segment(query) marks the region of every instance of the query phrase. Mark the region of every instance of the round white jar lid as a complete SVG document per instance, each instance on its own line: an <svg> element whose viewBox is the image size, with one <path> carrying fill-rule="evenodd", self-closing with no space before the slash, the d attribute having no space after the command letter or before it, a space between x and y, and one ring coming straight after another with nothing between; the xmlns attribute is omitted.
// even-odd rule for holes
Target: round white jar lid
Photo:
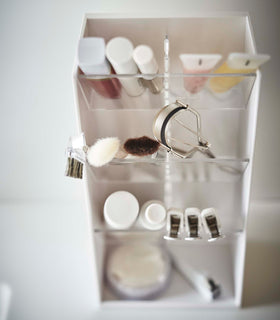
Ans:
<svg viewBox="0 0 280 320"><path fill-rule="evenodd" d="M126 229L130 227L135 221L138 215L139 209L139 205L138 201L134 195L126 191L118 191L111 194L106 200L104 206L104 216L105 220L112 228L119 229Z"/></svg>
<svg viewBox="0 0 280 320"><path fill-rule="evenodd" d="M152 203L146 208L145 212L145 216L147 220L149 223L154 225L156 224L160 224L165 220L166 216L166 210L164 206L159 203Z"/></svg>

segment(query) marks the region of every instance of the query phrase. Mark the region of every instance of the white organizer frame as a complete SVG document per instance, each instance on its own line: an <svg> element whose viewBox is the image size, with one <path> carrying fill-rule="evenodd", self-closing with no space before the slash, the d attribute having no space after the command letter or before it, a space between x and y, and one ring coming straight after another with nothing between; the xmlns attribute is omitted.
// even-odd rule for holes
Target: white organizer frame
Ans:
<svg viewBox="0 0 280 320"><path fill-rule="evenodd" d="M92 244L91 253L92 269L96 280L94 284L96 296L95 306L102 307L187 307L195 308L207 307L232 307L241 305L244 270L246 239L246 224L249 207L250 191L253 159L261 75L257 70L251 93L246 106L245 120L246 154L246 165L241 177L238 181L227 184L219 181L211 187L229 190L233 189L237 190L237 196L231 201L235 201L240 196L240 206L243 228L225 239L210 246L205 240L200 243L189 243L176 249L180 255L186 254L186 260L189 256L196 255L206 266L208 261L215 258L219 261L212 272L221 265L219 272L224 278L225 296L221 299L210 303L205 301L186 283L176 274L173 276L168 293L155 300L147 301L128 301L120 300L113 296L104 284L103 266L104 258L104 241L108 234L99 229L101 209L104 198L94 198L94 185L95 173L93 168L86 167L83 183L85 192L86 213L88 218L88 231ZM132 20L150 19L156 22L160 19L172 20L176 28L176 19L222 19L240 19L243 25L244 47L244 52L256 53L256 49L251 25L249 17L246 13L197 15L186 15L178 17L166 17L143 15L101 14L86 14L81 29L81 37L91 34L88 30L88 21L100 23L100 28L104 27L104 23L119 19L123 21L127 19ZM86 138L89 145L97 138L89 127L90 119L86 120L88 115L92 116L92 111L87 109L89 101L85 101L85 94L82 90L78 80L80 72L76 62L73 73L77 123L79 132L86 132ZM112 183L109 182L110 177L101 185L110 194L110 189L115 190L119 180L113 178ZM204 183L190 181L190 186L207 189L208 186ZM135 181L135 184L130 183L135 190L146 185L143 181ZM190 166L190 162L195 164L200 162L195 160L185 160L186 166ZM239 163L239 158L233 154L231 160ZM177 181L172 187L179 189L181 181ZM111 37L109 28L102 37ZM119 167L112 167L102 170L113 170ZM234 219L234 211L228 215ZM122 187L127 185L126 181L122 181ZM121 167L126 169L127 164L123 163ZM224 56L228 53L225 49ZM229 248L233 251L230 255ZM208 163L214 160L204 161ZM95 206L94 202L99 203ZM225 262L226 267L222 266ZM183 294L185 289L187 293Z"/></svg>

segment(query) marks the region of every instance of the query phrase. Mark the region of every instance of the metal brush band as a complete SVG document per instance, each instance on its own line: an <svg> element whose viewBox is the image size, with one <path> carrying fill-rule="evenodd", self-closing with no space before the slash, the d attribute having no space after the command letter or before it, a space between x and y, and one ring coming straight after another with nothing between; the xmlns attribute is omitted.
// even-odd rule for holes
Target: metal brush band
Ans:
<svg viewBox="0 0 280 320"><path fill-rule="evenodd" d="M217 220L215 216L214 215L210 215L206 217L206 222L211 233L211 237L214 238L216 238L220 236L220 232L218 226Z"/></svg>
<svg viewBox="0 0 280 320"><path fill-rule="evenodd" d="M199 237L198 233L199 229L199 224L198 226L199 221L197 216L195 215L188 215L186 224L187 222L189 226L189 236L193 238L197 238Z"/></svg>
<svg viewBox="0 0 280 320"><path fill-rule="evenodd" d="M171 223L170 221L171 226L170 233L170 237L175 238L177 238L179 233L181 221L181 218L179 216L175 215L171 215L170 217Z"/></svg>
<svg viewBox="0 0 280 320"><path fill-rule="evenodd" d="M178 240L180 236L181 230L181 225L182 223L181 216L176 214L171 214L169 217L170 228L167 235L164 236L164 239L169 240Z"/></svg>

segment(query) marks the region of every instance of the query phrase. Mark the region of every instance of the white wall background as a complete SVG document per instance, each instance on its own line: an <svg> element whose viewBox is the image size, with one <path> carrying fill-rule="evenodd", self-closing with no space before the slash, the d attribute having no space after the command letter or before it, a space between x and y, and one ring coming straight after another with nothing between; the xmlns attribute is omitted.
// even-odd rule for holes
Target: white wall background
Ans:
<svg viewBox="0 0 280 320"><path fill-rule="evenodd" d="M12 290L10 319L21 320L68 319L110 319L114 318L129 319L210 319L279 319L279 303L275 305L280 296L279 213L275 208L280 196L280 126L279 79L280 69L279 20L280 0L140 0L0 0L0 100L1 106L0 129L1 153L0 168L0 282L7 282ZM246 262L244 295L247 308L240 310L207 311L195 310L173 310L169 312L158 310L125 310L118 314L114 311L93 313L94 287L90 250L90 239L87 233L87 220L80 207L80 182L64 177L65 163L64 151L69 135L76 133L71 73L82 17L85 12L124 12L146 11L159 11L163 14L190 11L248 11L252 20L258 51L272 55L272 60L262 68L263 79L261 93L252 194L256 209L249 220L249 239Z"/></svg>
<svg viewBox="0 0 280 320"><path fill-rule="evenodd" d="M280 145L279 141L280 133L280 97L279 93L280 51L279 38L280 22L279 16L280 1L274 0L177 0L169 1L157 0L127 1L123 0L113 1L88 0L70 1L2 0L0 4L0 86L1 116L0 120L1 140L0 201L67 201L80 198L78 183L63 176L65 165L64 151L69 135L76 133L71 73L83 12L106 12L155 11L165 13L195 11L248 11L252 19L253 28L255 32L257 48L260 53L269 53L273 59L261 69L263 75L254 167L252 197L253 201L278 200L280 193Z"/></svg>

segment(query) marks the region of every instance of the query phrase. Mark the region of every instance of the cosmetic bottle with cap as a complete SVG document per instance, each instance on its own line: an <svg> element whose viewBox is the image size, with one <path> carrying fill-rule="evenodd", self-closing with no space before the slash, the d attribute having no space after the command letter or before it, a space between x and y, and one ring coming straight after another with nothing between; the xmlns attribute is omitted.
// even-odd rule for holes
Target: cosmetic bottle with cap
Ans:
<svg viewBox="0 0 280 320"><path fill-rule="evenodd" d="M132 75L138 73L138 69L133 59L133 45L129 39L122 37L115 37L108 42L106 46L106 56L112 65L114 69L117 74L123 74ZM131 78L124 78L120 79L120 81L127 94L130 96L139 96L144 92L144 88L139 78L129 77Z"/></svg>
<svg viewBox="0 0 280 320"><path fill-rule="evenodd" d="M139 212L139 205L138 201L134 195L129 192L125 191L118 191L111 194L106 200L104 206L104 218L106 223L109 228L113 229L117 229L121 230L130 228L136 220Z"/></svg>
<svg viewBox="0 0 280 320"><path fill-rule="evenodd" d="M143 74L156 74L159 72L159 68L152 49L149 46L145 45L139 45L134 49L133 54L133 58L139 69ZM144 77L143 79L143 83L151 92L155 94L160 93L163 87L162 79L160 78L150 78Z"/></svg>
<svg viewBox="0 0 280 320"><path fill-rule="evenodd" d="M103 38L95 37L89 37L80 39L78 49L78 64L80 68L85 75L109 75L115 73L113 69L107 60L105 56L105 42ZM99 79L81 79L87 82L97 93L106 98L116 99L120 97L121 91L121 84L117 78L108 78L104 77Z"/></svg>
<svg viewBox="0 0 280 320"><path fill-rule="evenodd" d="M166 222L166 217L167 211L165 205L160 201L156 200L152 200L143 204L141 208L138 220L138 224L146 229L151 230L159 230L163 228L165 226Z"/></svg>

